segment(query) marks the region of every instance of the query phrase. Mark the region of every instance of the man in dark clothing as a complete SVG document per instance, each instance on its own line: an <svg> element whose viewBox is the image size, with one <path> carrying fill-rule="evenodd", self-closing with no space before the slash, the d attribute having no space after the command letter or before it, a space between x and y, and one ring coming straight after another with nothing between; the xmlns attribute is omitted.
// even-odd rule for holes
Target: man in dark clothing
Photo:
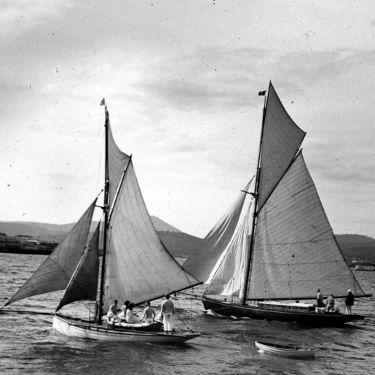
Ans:
<svg viewBox="0 0 375 375"><path fill-rule="evenodd" d="M317 289L316 304L316 305L318 308L323 307L325 307L325 305L323 301L323 296L320 291L320 289Z"/></svg>
<svg viewBox="0 0 375 375"><path fill-rule="evenodd" d="M345 303L346 307L346 311L348 315L352 314L352 307L354 304L354 296L349 288L346 298Z"/></svg>

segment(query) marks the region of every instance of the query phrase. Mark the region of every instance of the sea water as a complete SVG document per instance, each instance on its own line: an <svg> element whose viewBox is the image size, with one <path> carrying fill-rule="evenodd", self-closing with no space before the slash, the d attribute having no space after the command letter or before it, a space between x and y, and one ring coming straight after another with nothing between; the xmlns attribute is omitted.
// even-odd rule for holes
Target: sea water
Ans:
<svg viewBox="0 0 375 375"><path fill-rule="evenodd" d="M340 328L305 328L293 323L260 320L223 318L206 313L198 298L199 287L177 296L173 301L177 310L174 323L178 327L186 326L201 332L202 336L183 346L102 342L69 338L54 332L51 326L52 316L27 314L0 314L0 374L38 374L42 375L69 374L111 375L134 374L315 374L375 374L375 297L356 299L354 312L366 315L366 320L348 324ZM45 258L44 256L35 256L16 254L0 254L0 305L4 303L30 275ZM254 340L282 342L315 349L317 354L314 360L282 358L260 353L254 346ZM58 303L61 293L46 294L12 304L9 308L14 310L53 312ZM356 276L367 293L375 293L375 272L357 271Z"/></svg>

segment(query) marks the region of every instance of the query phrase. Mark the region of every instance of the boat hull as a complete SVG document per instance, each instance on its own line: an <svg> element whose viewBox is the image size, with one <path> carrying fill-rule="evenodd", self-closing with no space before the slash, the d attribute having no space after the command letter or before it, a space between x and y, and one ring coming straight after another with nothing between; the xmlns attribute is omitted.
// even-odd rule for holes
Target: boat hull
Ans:
<svg viewBox="0 0 375 375"><path fill-rule="evenodd" d="M161 331L158 332L144 331L133 329L113 328L69 318L58 315L53 316L53 328L58 332L69 337L97 340L102 341L115 341L134 342L155 343L178 344L182 344L200 335L196 333L178 333L168 334Z"/></svg>
<svg viewBox="0 0 375 375"><path fill-rule="evenodd" d="M262 352L282 357L295 358L315 358L315 351L311 349L306 349L284 345L269 343L259 342L255 341L255 345L261 353Z"/></svg>
<svg viewBox="0 0 375 375"><path fill-rule="evenodd" d="M304 325L315 326L340 326L346 323L356 320L363 320L364 316L356 314L349 315L338 313L322 313L298 311L286 311L267 309L249 305L243 305L219 301L210 297L202 296L202 302L206 310L211 310L218 314L226 316L245 317L256 319L276 320L290 322L297 322Z"/></svg>

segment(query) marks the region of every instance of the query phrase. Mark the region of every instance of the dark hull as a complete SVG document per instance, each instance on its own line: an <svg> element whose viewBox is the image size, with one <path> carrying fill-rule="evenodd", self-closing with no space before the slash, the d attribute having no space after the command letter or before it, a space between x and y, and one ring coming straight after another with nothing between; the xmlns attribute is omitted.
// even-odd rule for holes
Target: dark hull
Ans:
<svg viewBox="0 0 375 375"><path fill-rule="evenodd" d="M236 304L224 302L211 298L203 296L202 301L205 309L214 311L214 312L224 316L247 317L255 319L261 319L282 321L289 322L297 322L304 325L313 326L340 326L346 323L356 320L363 320L364 316L356 314L349 315L338 313L322 313L298 311L289 311L273 309L266 309L254 306Z"/></svg>

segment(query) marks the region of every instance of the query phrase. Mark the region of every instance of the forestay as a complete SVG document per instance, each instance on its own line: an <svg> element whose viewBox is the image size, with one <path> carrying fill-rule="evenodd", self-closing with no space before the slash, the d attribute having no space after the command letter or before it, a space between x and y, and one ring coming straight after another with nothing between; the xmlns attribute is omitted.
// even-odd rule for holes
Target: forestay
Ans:
<svg viewBox="0 0 375 375"><path fill-rule="evenodd" d="M46 259L32 275L6 304L6 306L16 301L36 295L65 289L73 273L77 266L84 251L86 245L94 209L96 202L96 198L80 219L68 233L62 241L50 255Z"/></svg>
<svg viewBox="0 0 375 375"><path fill-rule="evenodd" d="M287 299L314 298L317 287L326 295L332 292L336 297L345 296L349 287L358 296L363 296L364 292L347 265L339 248L311 177L305 164L302 153L299 153L292 165L281 180L259 213L255 235L255 241L250 272L250 280L247 298L252 299Z"/></svg>

